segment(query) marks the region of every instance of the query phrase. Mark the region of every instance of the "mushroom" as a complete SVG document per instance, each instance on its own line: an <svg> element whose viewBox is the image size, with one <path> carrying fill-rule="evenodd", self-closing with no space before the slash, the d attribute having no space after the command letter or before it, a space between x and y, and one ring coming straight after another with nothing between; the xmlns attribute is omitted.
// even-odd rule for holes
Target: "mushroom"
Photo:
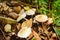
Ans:
<svg viewBox="0 0 60 40"><path fill-rule="evenodd" d="M27 14L23 13L22 14L21 13L17 19L17 23L18 22L22 19L26 17L26 15Z"/></svg>
<svg viewBox="0 0 60 40"><path fill-rule="evenodd" d="M33 9L30 9L24 13L28 14L26 15L34 15L36 10L37 9L31 8Z"/></svg>
<svg viewBox="0 0 60 40"><path fill-rule="evenodd" d="M22 23L21 29L18 33L18 37L25 38L26 38L30 35L32 31L31 32L32 28L31 30L32 24L32 19L28 20L26 20L26 21Z"/></svg>
<svg viewBox="0 0 60 40"><path fill-rule="evenodd" d="M29 27L23 27L18 33L18 37L25 38L27 38L31 33L31 28Z"/></svg>
<svg viewBox="0 0 60 40"><path fill-rule="evenodd" d="M18 16L17 21L18 22L22 19L26 17L26 12L25 14L24 10L23 8L19 14L19 18Z"/></svg>
<svg viewBox="0 0 60 40"><path fill-rule="evenodd" d="M34 17L34 21L35 20L39 22L46 22L48 19L49 18L45 15L37 15Z"/></svg>

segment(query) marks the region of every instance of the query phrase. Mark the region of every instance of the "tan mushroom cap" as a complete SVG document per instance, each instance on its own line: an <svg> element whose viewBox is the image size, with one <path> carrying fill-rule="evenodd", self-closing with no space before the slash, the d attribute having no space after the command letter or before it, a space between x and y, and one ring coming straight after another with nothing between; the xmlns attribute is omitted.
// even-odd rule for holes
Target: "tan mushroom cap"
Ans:
<svg viewBox="0 0 60 40"><path fill-rule="evenodd" d="M26 38L30 35L32 31L31 26L32 28L32 19L28 20L26 20L26 21L22 23L20 31L18 33L18 37L25 38Z"/></svg>
<svg viewBox="0 0 60 40"><path fill-rule="evenodd" d="M31 33L31 28L29 27L23 27L18 33L18 37L25 38L27 38Z"/></svg>
<svg viewBox="0 0 60 40"><path fill-rule="evenodd" d="M37 17L36 15L34 19L39 22L46 22L48 19L49 18L45 15L37 15Z"/></svg>
<svg viewBox="0 0 60 40"><path fill-rule="evenodd" d="M24 13L28 14L26 15L34 15L36 10L37 9L31 8L33 9L30 9Z"/></svg>

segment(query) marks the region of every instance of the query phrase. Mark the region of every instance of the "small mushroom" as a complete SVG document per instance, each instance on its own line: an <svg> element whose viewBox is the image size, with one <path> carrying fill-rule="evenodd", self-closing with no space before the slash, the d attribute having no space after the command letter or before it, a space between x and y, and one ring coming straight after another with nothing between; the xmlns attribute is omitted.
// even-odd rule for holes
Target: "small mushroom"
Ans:
<svg viewBox="0 0 60 40"><path fill-rule="evenodd" d="M17 18L17 22L18 22L22 19L26 17L26 14L24 13L18 16L20 17Z"/></svg>
<svg viewBox="0 0 60 40"><path fill-rule="evenodd" d="M18 22L24 18L26 17L26 12L25 14L24 10L23 8L19 14L19 18L18 16L17 21Z"/></svg>
<svg viewBox="0 0 60 40"><path fill-rule="evenodd" d="M26 21L22 23L21 29L18 33L18 37L25 38L26 38L30 35L32 31L31 32L32 23L32 19L28 20L26 20Z"/></svg>
<svg viewBox="0 0 60 40"><path fill-rule="evenodd" d="M35 16L34 20L38 21L39 22L46 22L48 19L49 18L45 15L38 15L36 16Z"/></svg>
<svg viewBox="0 0 60 40"><path fill-rule="evenodd" d="M31 8L33 9L30 9L24 13L28 14L26 15L34 15L36 10L37 9Z"/></svg>
<svg viewBox="0 0 60 40"><path fill-rule="evenodd" d="M10 24L6 24L4 28L5 32L11 32L11 25Z"/></svg>
<svg viewBox="0 0 60 40"><path fill-rule="evenodd" d="M18 37L25 38L27 38L31 33L31 28L29 27L23 27L18 33Z"/></svg>
<svg viewBox="0 0 60 40"><path fill-rule="evenodd" d="M28 27L32 27L32 19L28 20L25 20L27 21L23 22L21 26L22 28L27 26Z"/></svg>

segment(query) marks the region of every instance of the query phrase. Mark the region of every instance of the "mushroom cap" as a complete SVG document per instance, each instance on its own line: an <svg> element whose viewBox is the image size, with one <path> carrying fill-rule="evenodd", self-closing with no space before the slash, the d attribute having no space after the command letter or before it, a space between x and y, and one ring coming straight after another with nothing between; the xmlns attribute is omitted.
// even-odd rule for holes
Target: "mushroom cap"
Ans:
<svg viewBox="0 0 60 40"><path fill-rule="evenodd" d="M26 12L27 15L34 15L36 10L36 9L33 8L27 11Z"/></svg>
<svg viewBox="0 0 60 40"><path fill-rule="evenodd" d="M39 22L46 22L48 19L49 18L45 15L37 15L37 17L36 15L34 19Z"/></svg>
<svg viewBox="0 0 60 40"><path fill-rule="evenodd" d="M27 14L23 13L22 14L21 13L17 19L17 23L18 22L27 16L25 15Z"/></svg>
<svg viewBox="0 0 60 40"><path fill-rule="evenodd" d="M23 27L18 33L18 37L25 38L27 38L31 33L31 28L29 27Z"/></svg>

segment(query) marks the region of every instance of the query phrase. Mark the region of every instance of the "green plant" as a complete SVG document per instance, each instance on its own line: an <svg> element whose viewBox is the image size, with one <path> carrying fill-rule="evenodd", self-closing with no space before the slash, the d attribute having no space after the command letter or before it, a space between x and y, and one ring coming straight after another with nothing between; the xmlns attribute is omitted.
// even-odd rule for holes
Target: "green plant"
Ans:
<svg viewBox="0 0 60 40"><path fill-rule="evenodd" d="M60 36L60 31L56 26L54 29L57 35Z"/></svg>
<svg viewBox="0 0 60 40"><path fill-rule="evenodd" d="M47 7L48 3L47 0L39 0L39 4L38 7L39 5L38 12L42 14L47 14L49 12L48 9L48 5Z"/></svg>
<svg viewBox="0 0 60 40"><path fill-rule="evenodd" d="M57 0L57 1L56 0L53 2L53 5L52 5L52 18L55 19L53 20L55 25L56 24L57 26L60 26L59 24L60 24L60 0ZM55 20L55 21L54 20Z"/></svg>
<svg viewBox="0 0 60 40"><path fill-rule="evenodd" d="M33 36L32 40L36 40L35 36L34 38Z"/></svg>

